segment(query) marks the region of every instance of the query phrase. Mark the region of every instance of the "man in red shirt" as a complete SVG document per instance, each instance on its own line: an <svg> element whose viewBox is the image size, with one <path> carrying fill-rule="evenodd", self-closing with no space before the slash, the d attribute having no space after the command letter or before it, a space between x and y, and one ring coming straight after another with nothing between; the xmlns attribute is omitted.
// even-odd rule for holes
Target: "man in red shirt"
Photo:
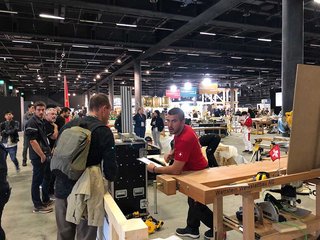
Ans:
<svg viewBox="0 0 320 240"><path fill-rule="evenodd" d="M249 114L245 111L241 113L242 117L240 121L242 127L243 137L243 141L245 145L245 150L242 152L251 153L249 154L253 153L252 148L252 144L250 140L250 135L252 124L252 120Z"/></svg>
<svg viewBox="0 0 320 240"><path fill-rule="evenodd" d="M164 156L165 160L175 159L172 165L163 167L157 167L151 163L147 166L148 172L180 175L184 171L198 171L207 168L208 164L201 151L201 147L197 136L191 127L185 124L184 112L179 108L172 108L168 113L166 118L170 134L174 134L174 150ZM176 229L176 234L179 236L187 236L195 239L200 237L199 231L200 223L201 221L210 229L204 233L205 239L213 239L213 213L207 206L192 199L193 198L188 197L188 203L189 207L187 221L187 226L184 228L180 228Z"/></svg>

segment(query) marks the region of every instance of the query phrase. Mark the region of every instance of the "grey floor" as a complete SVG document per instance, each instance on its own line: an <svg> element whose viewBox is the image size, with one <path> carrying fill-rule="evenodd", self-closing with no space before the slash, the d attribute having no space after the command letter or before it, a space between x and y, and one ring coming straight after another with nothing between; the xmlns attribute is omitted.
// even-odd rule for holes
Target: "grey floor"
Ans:
<svg viewBox="0 0 320 240"><path fill-rule="evenodd" d="M7 158L9 170L9 180L12 187L12 195L10 201L5 207L2 220L3 224L8 240L51 240L56 239L56 226L54 213L44 214L38 214L32 213L33 208L30 194L32 171L32 167L29 161L27 167L21 167L21 173L16 173L13 163ZM148 195L149 203L149 210L154 218L164 221L164 225L160 231L150 235L150 239L159 238L167 238L173 235L177 227L184 227L186 223L187 203L187 199L185 195L178 193L177 195L167 196L160 192L158 194L157 214L154 213L155 206L154 203L154 194L152 186L149 186L149 191ZM229 196L224 198L224 213L232 216L241 204L241 196ZM230 136L223 138L222 143L235 146L237 147L239 152L243 151L243 145L240 133L234 133ZM315 208L315 201L303 196L301 206L314 212ZM242 239L241 234L234 231L229 231L227 240L235 240ZM161 138L165 152L169 147L169 143L172 137L167 136ZM21 163L21 151L22 137L18 147L18 159ZM201 224L201 240L203 237L203 233L208 229ZM247 154L243 156L248 159L251 157ZM254 139L259 136L253 136Z"/></svg>

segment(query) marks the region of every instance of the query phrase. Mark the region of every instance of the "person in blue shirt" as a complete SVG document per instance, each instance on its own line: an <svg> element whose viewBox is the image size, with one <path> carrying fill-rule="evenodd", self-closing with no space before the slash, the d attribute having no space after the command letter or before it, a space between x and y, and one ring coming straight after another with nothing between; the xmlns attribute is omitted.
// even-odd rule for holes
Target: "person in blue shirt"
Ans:
<svg viewBox="0 0 320 240"><path fill-rule="evenodd" d="M136 135L142 138L146 137L145 136L146 128L146 115L144 113L144 109L141 107L139 107L136 114L133 118L134 122L134 131Z"/></svg>

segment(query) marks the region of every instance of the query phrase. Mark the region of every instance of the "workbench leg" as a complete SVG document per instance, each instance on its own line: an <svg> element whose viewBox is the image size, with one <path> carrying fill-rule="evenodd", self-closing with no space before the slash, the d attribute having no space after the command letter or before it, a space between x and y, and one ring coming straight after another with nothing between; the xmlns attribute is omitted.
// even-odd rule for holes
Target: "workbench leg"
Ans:
<svg viewBox="0 0 320 240"><path fill-rule="evenodd" d="M320 183L317 183L316 186L316 216L319 217L320 217L320 196L318 195L320 192ZM320 236L320 230L316 232L316 237L318 237L317 240Z"/></svg>
<svg viewBox="0 0 320 240"><path fill-rule="evenodd" d="M213 218L214 228L215 240L222 240L224 239L223 222L223 197L221 196L217 196L219 197L216 197L213 203L213 212L214 220Z"/></svg>
<svg viewBox="0 0 320 240"><path fill-rule="evenodd" d="M242 195L243 207L243 239L246 240L254 240L255 238L255 231L254 212L254 203L255 195L251 193L246 194Z"/></svg>

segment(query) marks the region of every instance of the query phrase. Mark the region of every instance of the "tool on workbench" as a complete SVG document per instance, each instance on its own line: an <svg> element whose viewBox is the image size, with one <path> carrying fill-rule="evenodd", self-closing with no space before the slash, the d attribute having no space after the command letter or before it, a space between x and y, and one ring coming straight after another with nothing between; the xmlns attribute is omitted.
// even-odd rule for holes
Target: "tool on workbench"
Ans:
<svg viewBox="0 0 320 240"><path fill-rule="evenodd" d="M257 203L257 204L261 209L264 217L272 221L277 222L282 222L287 220L283 217L283 216L279 214L279 210L278 209L275 205L268 201L264 201L264 202Z"/></svg>
<svg viewBox="0 0 320 240"><path fill-rule="evenodd" d="M272 189L268 191L273 192L280 193L281 195L281 200L275 200L278 201L282 206L282 208L281 209L288 212L293 212L297 211L297 203L299 204L301 203L301 199L297 199L297 196L296 187L295 187L291 185L284 185L280 188L282 189Z"/></svg>
<svg viewBox="0 0 320 240"><path fill-rule="evenodd" d="M254 216L255 222L257 222L262 225L263 225L263 213L261 208L256 204L255 203L254 210ZM236 216L239 221L242 221L243 217L243 208L241 207L238 208L240 209L236 212Z"/></svg>

